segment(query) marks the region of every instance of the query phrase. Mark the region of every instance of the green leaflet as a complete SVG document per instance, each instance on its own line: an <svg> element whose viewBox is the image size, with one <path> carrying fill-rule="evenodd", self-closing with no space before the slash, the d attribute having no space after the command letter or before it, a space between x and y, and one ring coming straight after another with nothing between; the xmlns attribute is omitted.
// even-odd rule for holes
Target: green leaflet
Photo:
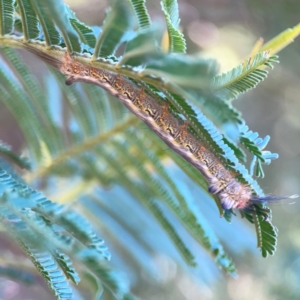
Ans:
<svg viewBox="0 0 300 300"><path fill-rule="evenodd" d="M63 37L64 41L69 53L77 52L81 52L81 49L77 33L76 32L71 25L65 4L60 0L30 0L35 2L35 5L44 11L44 15L48 16L48 18L52 20L59 29Z"/></svg>
<svg viewBox="0 0 300 300"><path fill-rule="evenodd" d="M145 5L146 0L130 0L130 1L135 12L138 20L140 30L141 29L145 29L149 27L150 27L151 23L150 17L147 11L147 9Z"/></svg>
<svg viewBox="0 0 300 300"><path fill-rule="evenodd" d="M141 65L156 58L159 59L162 55L156 45L155 40L155 36L158 32L153 27L149 27L140 31L134 36L126 43L126 48L123 56L118 63L118 66L122 67L124 65L128 65L132 67Z"/></svg>
<svg viewBox="0 0 300 300"><path fill-rule="evenodd" d="M68 17L73 28L74 28L78 35L82 43L86 44L87 45L92 48L94 48L96 43L96 38L94 34L93 29L77 19L75 14L69 7L65 5L66 12L68 13Z"/></svg>
<svg viewBox="0 0 300 300"><path fill-rule="evenodd" d="M2 69L0 69L0 79L3 84L0 84L2 96L2 100L5 104L8 109L12 114L18 120L21 129L27 141L30 148L31 153L34 153L36 157L40 157L41 153L41 149L34 147L34 145L37 139L42 139L41 129L37 122L39 118L36 113L36 111L32 109L32 105L27 94L23 92L23 90L19 83L15 81ZM19 104L11 100L12 99L22 99ZM26 115L30 115L35 117L27 118Z"/></svg>
<svg viewBox="0 0 300 300"><path fill-rule="evenodd" d="M45 248L43 244L37 242L43 238L31 230L26 223L13 214L13 212L5 208L5 201L3 204L3 196L2 194L0 213L0 220L4 223L2 223L6 229L15 239L23 250L29 257L49 286L53 291L59 300L72 297L72 292L62 270L55 261L55 259L47 248Z"/></svg>
<svg viewBox="0 0 300 300"><path fill-rule="evenodd" d="M207 90L212 78L216 72L216 65L214 61L210 60L206 60L199 58L195 56L190 56L182 54L165 54L161 53L161 55L158 60L156 55L151 61L148 57L149 62L146 64L145 68L139 74L142 80L144 76L158 77L164 84L173 85L177 85L183 88L193 88Z"/></svg>
<svg viewBox="0 0 300 300"><path fill-rule="evenodd" d="M170 52L181 53L185 53L186 51L186 42L184 38L184 35L180 32L178 27L180 22L179 15L178 5L176 0L162 0L161 3L162 9L165 16L166 21L167 25L169 40L169 50Z"/></svg>
<svg viewBox="0 0 300 300"><path fill-rule="evenodd" d="M222 93L222 95L226 101L230 101L236 99L240 93L244 93L250 89L254 88L257 84L266 78L269 72L260 68L263 66L267 66L272 69L273 67L273 63L278 63L277 56L269 56L267 52L258 52L254 57L249 59L248 61L244 61L242 64L228 72L217 76L213 80L211 87L212 91L217 91Z"/></svg>
<svg viewBox="0 0 300 300"><path fill-rule="evenodd" d="M74 267L71 260L70 259L67 255L59 251L54 251L54 253L53 254L57 262L60 266L64 273L67 279L69 279L73 281L73 283L78 284L80 280L79 276Z"/></svg>
<svg viewBox="0 0 300 300"><path fill-rule="evenodd" d="M269 165L271 161L278 158L278 153L272 153L269 151L265 151L264 149L267 145L270 139L270 136L267 136L263 139L259 137L258 133L251 131L248 127L244 125L240 130L241 132L240 141L243 145L253 156L250 168L250 173L253 177L254 173L254 168L256 168L256 172L255 176L264 178L264 172L262 167L262 163Z"/></svg>
<svg viewBox="0 0 300 300"><path fill-rule="evenodd" d="M30 0L35 13L38 17L43 33L45 42L47 46L58 45L60 44L60 35L55 26L55 25L54 21L49 13L48 8L44 6L42 1L34 0Z"/></svg>
<svg viewBox="0 0 300 300"><path fill-rule="evenodd" d="M79 19L74 18L70 18L70 20L71 24L78 34L80 38L81 41L92 48L94 48L96 43L96 39L91 28L87 26L83 23L78 20Z"/></svg>
<svg viewBox="0 0 300 300"><path fill-rule="evenodd" d="M13 17L14 11L13 4L13 0L0 0L0 36L4 36L5 34L9 34L12 32L14 23L14 15Z"/></svg>
<svg viewBox="0 0 300 300"><path fill-rule="evenodd" d="M262 215L254 213L253 216L254 223L256 228L257 234L258 247L261 248L262 254L263 257L267 257L269 254L273 256L276 250L277 242L278 229L270 222L266 215Z"/></svg>
<svg viewBox="0 0 300 300"><path fill-rule="evenodd" d="M113 271L101 262L101 257L94 252L89 250L84 250L86 251L82 251L78 257L81 262L88 268L97 279L99 279L104 291L106 295L111 298L113 297L117 299L122 299L125 294L128 293L128 287L126 283L122 279L122 275L117 272Z"/></svg>
<svg viewBox="0 0 300 300"><path fill-rule="evenodd" d="M192 90L188 92L193 96L188 99L193 103L194 107L195 106L207 116L218 128L222 128L225 124L231 124L235 126L242 124L244 121L241 116L241 114L238 110L233 107L231 103L223 100L220 96L213 93L200 93Z"/></svg>
<svg viewBox="0 0 300 300"><path fill-rule="evenodd" d="M40 122L44 126L41 126L41 130L43 133L43 127L47 132L49 137L46 142L51 151L58 152L63 146L63 142L60 136L59 131L54 121L49 108L47 95L41 88L37 83L37 79L32 74L16 52L8 48L2 48L2 54L19 80L21 82L15 84L15 86L21 85L20 90L26 100L26 102L30 102L29 107L34 107L34 109L24 110L23 113L24 114L28 113L28 117L23 117L29 119L29 116L34 110ZM44 130L43 136L47 134ZM24 96L28 94L28 97Z"/></svg>
<svg viewBox="0 0 300 300"><path fill-rule="evenodd" d="M39 231L43 227L53 238L53 242L57 238L58 246L61 242L63 246L68 246L69 242L63 239L54 230L51 234L51 223L57 224L63 228L87 247L95 250L102 255L103 259L109 259L110 255L107 251L107 248L103 244L103 240L99 239L93 230L91 224L77 213L73 211L66 211L66 207L57 204L44 197L43 194L29 188L28 186L17 183L11 176L1 169L0 172L0 194L2 197L4 192L11 193L13 194L10 201L6 200L8 207L12 207L15 213L27 219L27 224L33 224L36 222L40 224ZM19 201L14 201L16 197Z"/></svg>
<svg viewBox="0 0 300 300"><path fill-rule="evenodd" d="M92 229L89 222L73 211L65 212L63 206L56 204L45 198L42 194L30 189L27 186L19 184L14 180L4 171L0 169L0 195L1 203L0 216L6 228L29 256L59 299L63 299L67 297L71 297L72 292L68 285L66 277L72 280L74 283L78 283L80 279L69 257L59 249L69 251L72 249L73 255L77 253L79 258L85 248L90 250L90 255L97 255L98 259L109 259L110 256L103 245L103 241L98 238ZM70 236L66 235L67 232L78 240L83 244L78 243ZM59 231L57 226L52 226L54 224L61 226L63 231ZM48 239L40 243L45 235ZM87 245L84 248L80 245Z"/></svg>
<svg viewBox="0 0 300 300"><path fill-rule="evenodd" d="M228 139L224 137L223 136L223 140L225 144L226 144L234 151L235 155L238 159L240 161L243 163L246 163L246 155L244 151L235 143Z"/></svg>
<svg viewBox="0 0 300 300"><path fill-rule="evenodd" d="M31 0L17 0L18 8L21 17L22 23L22 31L24 35L24 40L27 41L37 38L40 32L38 26L38 19L30 1Z"/></svg>
<svg viewBox="0 0 300 300"><path fill-rule="evenodd" d="M6 170L7 174L8 172L12 178L16 181L17 181L22 184L25 184L25 182L19 175L13 167L9 162L5 160L0 157L0 169L5 170Z"/></svg>
<svg viewBox="0 0 300 300"><path fill-rule="evenodd" d="M14 22L14 30L17 32L21 32L19 33L23 32L23 27L22 29L23 25L21 19L17 18L16 18Z"/></svg>
<svg viewBox="0 0 300 300"><path fill-rule="evenodd" d="M131 16L130 8L128 6L125 1L114 1L114 5L107 10L107 14L103 25L102 30L97 40L93 56L93 60L95 60L99 57L97 56L106 57L110 55L114 55L117 48L122 42L122 38L124 37L126 33L132 29L134 25L134 20Z"/></svg>

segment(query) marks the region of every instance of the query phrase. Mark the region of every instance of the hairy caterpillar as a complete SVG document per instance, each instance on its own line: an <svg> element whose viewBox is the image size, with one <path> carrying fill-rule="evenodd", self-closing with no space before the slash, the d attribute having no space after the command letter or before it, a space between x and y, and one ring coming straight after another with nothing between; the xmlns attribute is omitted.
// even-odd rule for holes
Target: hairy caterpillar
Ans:
<svg viewBox="0 0 300 300"><path fill-rule="evenodd" d="M247 210L252 203L273 200L278 200L286 198L293 198L296 196L286 197L257 197L252 195L251 187L238 181L233 173L225 168L220 159L197 137L190 131L188 122L181 119L174 115L170 109L168 104L153 98L145 92L143 87L138 86L123 76L109 71L85 65L75 61L67 52L63 62L48 57L48 55L31 48L29 50L57 68L63 74L67 77L66 84L70 85L76 82L84 82L98 85L120 100L126 107L140 119L165 142L168 146L192 165L205 177L209 185L209 192L218 196L224 209L236 209Z"/></svg>

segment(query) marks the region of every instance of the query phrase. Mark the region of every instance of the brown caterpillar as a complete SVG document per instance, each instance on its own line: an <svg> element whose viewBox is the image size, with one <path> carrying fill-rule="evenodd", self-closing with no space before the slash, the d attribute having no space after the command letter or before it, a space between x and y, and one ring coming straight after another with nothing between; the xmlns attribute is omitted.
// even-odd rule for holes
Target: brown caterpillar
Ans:
<svg viewBox="0 0 300 300"><path fill-rule="evenodd" d="M195 135L190 132L188 122L180 119L173 114L167 103L160 102L146 93L143 88L138 86L121 75L105 70L88 66L75 61L67 52L63 63L52 58L49 60L48 55L31 48L30 50L47 62L58 68L60 72L67 77L66 84L70 85L76 82L84 82L98 85L120 100L126 107L140 119L165 142L168 146L192 165L205 177L209 185L209 192L218 196L224 209L248 209L251 203L288 198L293 198L296 196L286 197L252 197L251 187L238 181L233 173L226 169L219 158L202 142Z"/></svg>

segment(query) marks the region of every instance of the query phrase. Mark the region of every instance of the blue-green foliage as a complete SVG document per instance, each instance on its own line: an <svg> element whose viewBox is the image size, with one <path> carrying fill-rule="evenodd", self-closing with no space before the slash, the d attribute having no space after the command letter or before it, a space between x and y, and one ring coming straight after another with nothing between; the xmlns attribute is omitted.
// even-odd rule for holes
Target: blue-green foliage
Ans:
<svg viewBox="0 0 300 300"><path fill-rule="evenodd" d="M68 284L67 279L71 280L77 285L80 279L77 273L70 258L75 260L84 262L90 259L97 259L98 268L103 268L103 274L100 276L111 276L116 273L105 264L105 260L110 259L110 255L103 244L103 240L99 239L93 230L90 223L76 212L71 210L64 206L52 202L39 193L22 184L20 184L4 171L1 168L0 177L0 195L1 203L0 216L2 224L20 245L33 262L50 287L59 299L71 298L72 291ZM124 290L119 285L116 279L110 282L112 286L105 284L109 293L113 290ZM39 242L43 239L43 243ZM99 278L101 284L101 278Z"/></svg>
<svg viewBox="0 0 300 300"><path fill-rule="evenodd" d="M246 92L250 89L255 88L257 84L266 78L269 72L265 70L261 67L266 66L273 69L273 63L278 63L277 56L269 56L268 52L259 52L253 57L252 57L247 61L237 67L226 73L216 76L212 82L212 89L224 93L224 97L227 101L231 101L237 98L239 94Z"/></svg>
<svg viewBox="0 0 300 300"><path fill-rule="evenodd" d="M0 36L4 36L6 34L10 34L12 31L13 30L14 18L13 13L14 15L13 1L0 0L0 12L1 16L0 21Z"/></svg>
<svg viewBox="0 0 300 300"><path fill-rule="evenodd" d="M182 178L182 172L173 173L165 163L165 159L170 159L186 173L194 184L207 191L207 183L201 174L176 154L169 151L161 141L114 99L93 85L77 84L68 88L64 83L64 77L51 68L52 76L45 77L48 94L16 53L8 47L0 50L5 62L0 68L0 98L18 122L26 141L31 169L30 179L35 183L43 182L44 189L52 195L56 189L62 190L62 196L56 196L59 201L70 201L89 217L119 250L119 256L124 255L133 266L150 273L147 260L141 258L141 251L171 253L175 248L178 256L173 256L178 263L196 266L199 258L196 250L189 245L188 239L201 246L212 256L216 265L232 275L236 275L235 267L207 220L208 216L193 204L193 198L177 177ZM225 74L217 75L217 62L185 54L186 43L179 27L180 21L177 0L162 0L161 5L166 21L169 40L169 53L164 53L158 45L163 33L152 25L144 0L113 1L97 37L95 30L77 19L76 15L61 1L13 0L0 0L0 36L8 35L0 41L18 41L18 45L36 53L37 49L52 60L63 59L64 51L75 53L82 62L127 76L161 102L168 102L175 115L189 122L190 130L208 146L240 181L251 186L254 195L263 196L263 192L253 177L254 168L257 176L263 177L262 163L269 164L277 155L265 150L269 137L263 139L248 129L239 111L232 106L231 101L239 95L254 87L268 75L263 66L272 67L277 57L269 57L267 52L258 53L246 63ZM128 286L118 273L112 270L105 261L109 259L110 255L90 223L75 210L48 200L40 193L20 184L17 175L12 178L2 170L0 176L1 220L7 230L23 248L59 299L69 298L72 293L68 280L78 285L82 273L92 273L97 284L97 296L102 295L119 299L133 299ZM271 211L264 206L258 204L244 214L249 221L255 224L260 248L264 257L275 252L277 232L271 221ZM132 212L150 219L143 224L151 229L154 222L158 239L171 241L172 245L163 250L141 238L137 230L140 225L130 226L136 217ZM112 208L100 197L105 189L118 186L122 191L118 194L120 204ZM5 144L0 143L0 153L22 168L30 169L28 161L13 153ZM194 202L213 197L221 213L229 222L232 218L232 211L224 211L220 205L218 197L209 196L196 198ZM238 130L238 138L233 141L224 129L229 124ZM127 241L122 243L117 228L127 231L128 240L136 240L138 247ZM243 163L247 162L245 150L253 155L250 175ZM76 262L83 266L78 274L75 268ZM14 32L23 33L23 39L17 38ZM122 206L128 201L134 202L126 207ZM124 194L130 194L130 201ZM119 209L123 215L116 215ZM43 237L44 243L38 243Z"/></svg>
<svg viewBox="0 0 300 300"><path fill-rule="evenodd" d="M184 36L180 31L179 26L180 21L179 17L178 4L176 0L162 0L161 3L162 9L164 13L167 25L169 41L169 48L170 52L181 53L185 53L186 51L186 42Z"/></svg>
<svg viewBox="0 0 300 300"><path fill-rule="evenodd" d="M27 41L28 40L37 38L39 35L39 24L36 12L35 12L31 3L30 0L17 0L17 5L18 5L20 9L18 11L20 15L20 19L23 20L19 23L22 25L22 31L24 35L24 39Z"/></svg>

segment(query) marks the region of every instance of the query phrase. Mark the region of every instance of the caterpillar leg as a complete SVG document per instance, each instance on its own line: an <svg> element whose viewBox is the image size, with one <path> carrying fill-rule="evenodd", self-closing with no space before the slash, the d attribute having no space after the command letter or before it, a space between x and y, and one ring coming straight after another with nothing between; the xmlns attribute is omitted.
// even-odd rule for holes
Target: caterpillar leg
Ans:
<svg viewBox="0 0 300 300"><path fill-rule="evenodd" d="M72 85L75 81L74 77L72 76L70 76L66 78L65 84L69 86L70 85Z"/></svg>

